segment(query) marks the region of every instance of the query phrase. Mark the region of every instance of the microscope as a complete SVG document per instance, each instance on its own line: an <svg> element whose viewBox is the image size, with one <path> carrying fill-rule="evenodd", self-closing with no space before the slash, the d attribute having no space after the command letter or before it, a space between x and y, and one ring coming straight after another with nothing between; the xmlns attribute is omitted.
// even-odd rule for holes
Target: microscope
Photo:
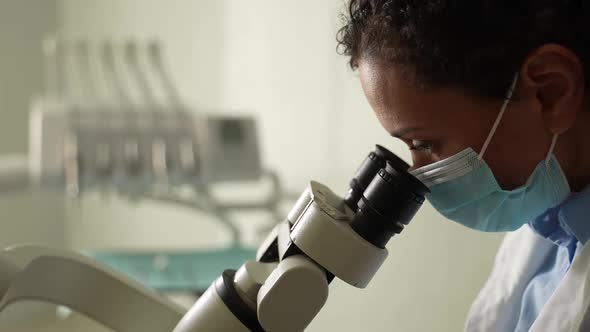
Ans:
<svg viewBox="0 0 590 332"><path fill-rule="evenodd" d="M314 181L310 182L295 204L285 220L274 228L259 248L255 260L247 261L238 270L226 270L207 290L177 324L173 332L207 332L211 331L236 332L299 332L304 330L319 312L327 300L329 283L336 277L357 288L366 288L388 255L386 245L393 235L400 233L420 208L429 190L425 185L408 172L409 165L387 149L377 145L363 162L350 182L349 189L343 198L334 193L326 186Z"/></svg>

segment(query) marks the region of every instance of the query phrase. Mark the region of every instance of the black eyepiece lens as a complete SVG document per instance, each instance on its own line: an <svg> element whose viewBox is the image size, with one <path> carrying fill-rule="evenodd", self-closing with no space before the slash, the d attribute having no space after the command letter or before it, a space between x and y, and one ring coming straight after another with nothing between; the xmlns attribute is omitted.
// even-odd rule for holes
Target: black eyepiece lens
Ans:
<svg viewBox="0 0 590 332"><path fill-rule="evenodd" d="M377 144L375 150L368 155L357 170L354 176L350 182L350 187L344 199L345 202L351 209L356 210L358 207L358 203L361 199L363 193L377 174L379 170L386 167L387 163L390 163L393 167L399 171L406 171L409 169L409 165L393 153Z"/></svg>
<svg viewBox="0 0 590 332"><path fill-rule="evenodd" d="M385 167L380 169L367 187L358 203L358 209L351 226L356 232L368 241L379 247L384 248L386 244L393 235L401 232L414 216L425 200L425 196L429 191L426 186L407 171L408 168L400 167L400 164L388 161Z"/></svg>
<svg viewBox="0 0 590 332"><path fill-rule="evenodd" d="M408 170L410 166L404 161L396 155L387 149L383 147L380 145L376 145L376 147L375 151L376 155L387 161L394 168L400 171L406 171Z"/></svg>

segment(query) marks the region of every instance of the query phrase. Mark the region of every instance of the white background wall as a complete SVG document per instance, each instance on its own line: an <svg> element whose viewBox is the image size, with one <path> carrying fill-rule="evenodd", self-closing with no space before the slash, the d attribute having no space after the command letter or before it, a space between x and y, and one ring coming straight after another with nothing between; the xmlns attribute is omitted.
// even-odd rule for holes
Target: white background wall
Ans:
<svg viewBox="0 0 590 332"><path fill-rule="evenodd" d="M290 189L300 192L309 179L320 180L342 193L354 169L375 143L380 143L407 157L405 148L391 139L379 126L363 97L355 74L346 67L344 59L335 53L335 33L342 1L292 0L271 1L255 0L248 1L130 0L62 0L60 15L63 33L69 36L122 39L130 36L143 39L155 37L165 42L169 65L176 78L182 93L192 104L207 109L258 114L260 122L260 136L266 166L277 170ZM488 274L500 236L476 233L445 221L426 205L403 234L389 242L390 257L367 290L358 290L338 282L332 284L330 301L307 331L460 331L469 305ZM189 213L147 204L130 205L114 200L101 201L92 198L70 207L67 236L70 245L77 248L116 247L149 248L181 248L217 245L228 239L223 231Z"/></svg>
<svg viewBox="0 0 590 332"><path fill-rule="evenodd" d="M57 2L52 0L45 1L25 0L0 0L0 159L2 154L13 153L23 154L27 152L28 122L29 106L32 96L41 92L43 84L42 71L41 41L48 33L56 29L57 11ZM28 194L23 193L15 195L0 194L0 247L22 243L34 243L60 247L64 247L64 205L61 197L52 195Z"/></svg>
<svg viewBox="0 0 590 332"><path fill-rule="evenodd" d="M57 0L0 0L0 160L7 154L25 154L28 149L27 139L28 135L28 115L31 98L41 92L43 84L42 73L41 41L49 33L57 29ZM64 224L65 217L64 202L61 195L49 194L36 194L26 193L10 194L0 191L0 248L25 243L31 243L60 248L66 246ZM0 331L20 332L52 331L46 327L41 328L41 324L47 321L42 318L38 306L34 311L24 310L25 306L14 305L3 311L0 317ZM55 311L45 310L53 315Z"/></svg>

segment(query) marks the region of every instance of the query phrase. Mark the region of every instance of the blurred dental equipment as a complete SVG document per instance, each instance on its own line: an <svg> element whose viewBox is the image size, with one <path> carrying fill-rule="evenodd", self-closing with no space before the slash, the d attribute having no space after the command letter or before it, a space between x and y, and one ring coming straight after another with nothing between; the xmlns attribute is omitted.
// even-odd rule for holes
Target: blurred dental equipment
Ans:
<svg viewBox="0 0 590 332"><path fill-rule="evenodd" d="M93 191L112 192L131 201L152 200L187 207L212 216L230 231L232 238L230 247L213 251L166 252L156 251L123 252L93 251L91 256L140 280L146 285L159 290L184 290L200 294L222 269L222 264L237 264L253 254L254 250L241 245L240 233L230 216L233 211L253 210L268 212L270 222L256 231L260 235L266 234L281 217L281 203L287 196L274 172L262 167L255 117L206 111L189 107L182 99L174 81L165 64L162 47L157 41L141 42L136 40L92 42L82 39L74 41L48 37L43 46L46 79L44 95L34 100L30 117L28 169L33 188L64 191L70 196L77 197ZM244 183L263 185L266 194L237 199L218 194L219 185Z"/></svg>
<svg viewBox="0 0 590 332"><path fill-rule="evenodd" d="M327 187L312 180L291 210L286 219L274 228L259 248L255 260L246 261L238 270L226 270L173 328L172 332L244 331L291 332L304 331L327 301L329 284L336 276L354 287L363 288L367 286L388 255L385 245L409 223L421 206L428 188L407 171L408 165L388 150L378 146L363 162L351 181L349 190L343 198L335 194ZM151 331L169 331L169 322L179 316L174 308L143 291L141 286L93 263L65 253L26 248L20 259L16 260L8 253L0 254L0 269L10 272L2 275L0 294L15 301L24 297L46 299L58 304L66 304L121 332ZM118 303L115 311L98 304L85 284L98 279L102 294L117 294ZM61 274L68 277L72 284L67 289L79 289L83 294L63 290L59 283ZM159 313L165 328L148 325L140 321L147 315L151 322ZM56 265L63 268L44 274ZM56 291L47 290L55 285L48 281L57 283ZM4 302L0 302L1 311Z"/></svg>
<svg viewBox="0 0 590 332"><path fill-rule="evenodd" d="M107 42L96 45L84 40L72 42L49 38L44 48L47 70L46 95L33 103L30 124L30 169L34 181L44 187L65 188L68 193L76 195L94 188L109 187L128 194L142 195L157 189L161 192L168 192L176 186L189 185L202 188L212 183L227 181L257 181L262 173L255 118L243 115L227 115L190 110L181 99L169 74L164 65L159 44L131 41L124 43Z"/></svg>
<svg viewBox="0 0 590 332"><path fill-rule="evenodd" d="M161 45L154 41L148 43L132 40L125 42L108 41L99 43L86 40L71 41L49 37L43 45L45 76L45 93L32 101L29 131L29 155L0 155L0 192L9 193L25 190L38 190L64 192L74 198L96 191L103 193L111 192L130 201L153 200L196 210L214 217L231 233L231 245L227 248L178 252L163 252L159 250L94 251L88 253L96 265L100 262L139 281L145 286L162 292L177 291L200 295L226 266L237 266L256 251L242 244L240 231L230 216L233 211L262 211L270 214L269 223L256 231L260 235L268 233L282 214L281 203L287 196L274 172L262 167L255 117L251 116L203 111L189 107L183 101L165 64ZM219 194L217 187L229 184L262 184L263 194L237 199Z"/></svg>
<svg viewBox="0 0 590 332"><path fill-rule="evenodd" d="M262 210L270 212L275 221L280 217L280 201L288 196L283 189L276 174L262 166L255 118L251 116L202 111L188 107L181 97L165 64L162 48L157 41L93 42L83 39L72 41L48 37L43 46L46 72L45 95L33 101L30 119L28 168L33 187L64 191L75 197L94 190L115 192L120 196L133 200L154 200L199 210L213 215L230 230L235 242L239 234L226 215L233 210ZM224 199L215 195L215 185L226 183L269 183L268 195L248 200ZM269 225L259 232L266 233L273 225Z"/></svg>

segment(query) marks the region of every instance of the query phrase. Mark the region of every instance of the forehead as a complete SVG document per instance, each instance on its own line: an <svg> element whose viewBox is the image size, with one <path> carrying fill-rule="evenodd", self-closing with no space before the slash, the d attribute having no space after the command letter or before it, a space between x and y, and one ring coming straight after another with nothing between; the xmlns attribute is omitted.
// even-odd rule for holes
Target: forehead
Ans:
<svg viewBox="0 0 590 332"><path fill-rule="evenodd" d="M481 101L477 101L458 90L447 88L432 88L422 87L413 83L403 71L391 65L381 64L376 62L362 61L359 64L359 72L361 84L368 101L384 128L391 133L409 127L426 127L433 130L447 130L470 121L470 118L478 117L481 113L477 111L482 108Z"/></svg>

